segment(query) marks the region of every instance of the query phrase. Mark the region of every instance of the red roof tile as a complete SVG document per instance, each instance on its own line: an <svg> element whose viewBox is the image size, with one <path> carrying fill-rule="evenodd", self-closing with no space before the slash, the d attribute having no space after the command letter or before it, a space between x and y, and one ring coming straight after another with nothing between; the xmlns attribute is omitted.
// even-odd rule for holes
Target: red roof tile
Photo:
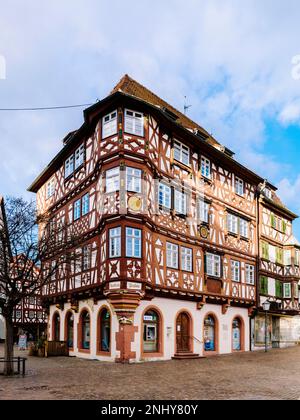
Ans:
<svg viewBox="0 0 300 420"><path fill-rule="evenodd" d="M145 87L130 77L126 73L112 91L111 94L121 91L126 94L136 97L161 108L167 108L178 117L177 122L186 128L192 130L198 130L208 137L207 141L211 144L215 146L220 145L205 129L190 119L185 115Z"/></svg>

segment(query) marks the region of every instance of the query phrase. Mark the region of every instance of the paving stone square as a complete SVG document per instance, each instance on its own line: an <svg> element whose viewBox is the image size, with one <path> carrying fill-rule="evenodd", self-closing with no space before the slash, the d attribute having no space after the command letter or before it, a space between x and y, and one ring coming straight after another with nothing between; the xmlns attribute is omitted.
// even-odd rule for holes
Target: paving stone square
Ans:
<svg viewBox="0 0 300 420"><path fill-rule="evenodd" d="M300 400L300 346L286 349L272 350L268 352L243 353L195 360L157 362L126 365L87 360L75 358L40 358L28 357L27 367L28 371L25 378L6 378L0 375L0 400L20 400L25 399L38 400L42 399L51 400L64 400L68 399L87 400L125 400L129 399L138 400L142 399L151 400L188 400L245 399L258 400L265 399L272 400L279 399ZM0 345L0 356L3 356L3 346ZM24 356L24 352L15 354Z"/></svg>

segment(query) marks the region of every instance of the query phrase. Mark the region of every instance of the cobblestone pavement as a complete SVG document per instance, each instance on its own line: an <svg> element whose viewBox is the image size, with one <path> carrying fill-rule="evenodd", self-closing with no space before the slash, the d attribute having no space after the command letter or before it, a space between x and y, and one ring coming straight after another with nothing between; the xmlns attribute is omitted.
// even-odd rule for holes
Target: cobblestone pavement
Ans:
<svg viewBox="0 0 300 420"><path fill-rule="evenodd" d="M9 399L83 399L112 400L140 399L155 400L167 399L171 400L184 399L283 399L300 400L300 346L282 350L273 350L265 354L264 352L239 354L186 361L174 361L124 365L91 361L75 358L57 358L45 359L29 357L27 367L29 372L25 378L5 378L0 375L0 400ZM0 356L3 356L3 346L0 345Z"/></svg>

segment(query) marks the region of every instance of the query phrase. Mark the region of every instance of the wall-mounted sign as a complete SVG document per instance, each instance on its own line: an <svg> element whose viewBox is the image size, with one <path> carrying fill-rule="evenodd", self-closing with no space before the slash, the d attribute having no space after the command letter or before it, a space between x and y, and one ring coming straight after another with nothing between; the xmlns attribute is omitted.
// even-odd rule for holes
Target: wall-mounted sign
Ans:
<svg viewBox="0 0 300 420"><path fill-rule="evenodd" d="M140 290L142 289L142 285L141 283L129 282L127 284L127 288L131 290Z"/></svg>
<svg viewBox="0 0 300 420"><path fill-rule="evenodd" d="M121 282L113 282L109 284L109 288L113 290L120 289L121 289Z"/></svg>

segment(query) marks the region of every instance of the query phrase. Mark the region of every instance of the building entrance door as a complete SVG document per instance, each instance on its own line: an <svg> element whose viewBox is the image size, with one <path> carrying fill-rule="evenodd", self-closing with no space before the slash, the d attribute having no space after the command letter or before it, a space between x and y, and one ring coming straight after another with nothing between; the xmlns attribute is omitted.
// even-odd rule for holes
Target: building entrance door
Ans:
<svg viewBox="0 0 300 420"><path fill-rule="evenodd" d="M177 318L176 327L176 337L177 351L178 353L183 352L189 352L190 350L190 338L189 334L190 330L190 321L189 317L186 313L182 312L184 313L179 314Z"/></svg>

